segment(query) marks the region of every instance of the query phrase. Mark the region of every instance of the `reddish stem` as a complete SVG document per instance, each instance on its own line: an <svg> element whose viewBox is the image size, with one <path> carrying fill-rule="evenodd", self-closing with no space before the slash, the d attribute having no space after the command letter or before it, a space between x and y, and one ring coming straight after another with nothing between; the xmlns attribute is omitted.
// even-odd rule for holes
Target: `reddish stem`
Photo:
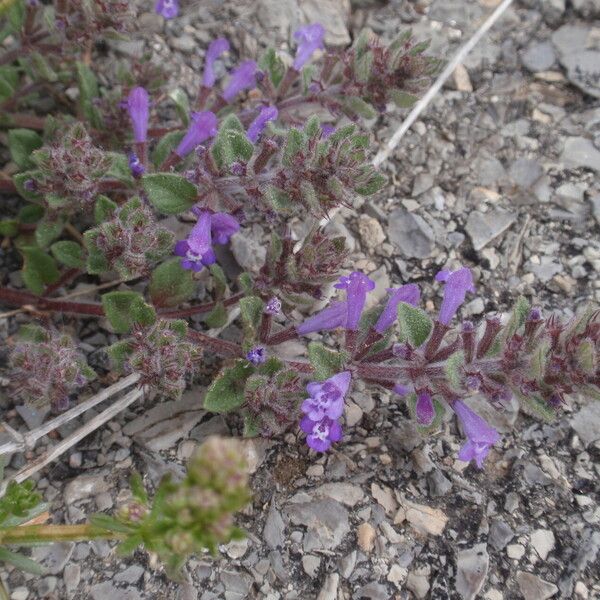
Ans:
<svg viewBox="0 0 600 600"><path fill-rule="evenodd" d="M217 301L203 304L181 309L159 311L159 315L164 318L174 319L175 318L185 318L197 314L209 312L217 305ZM236 304L245 295L242 293L238 293L221 302L224 306L228 306Z"/></svg>
<svg viewBox="0 0 600 600"><path fill-rule="evenodd" d="M214 338L203 333L193 330L188 330L188 338L198 344L226 357L243 357L243 351L241 346L235 343L224 340L218 338Z"/></svg>
<svg viewBox="0 0 600 600"><path fill-rule="evenodd" d="M13 181L9 179L0 179L0 193L6 192L7 193L17 193L17 189Z"/></svg>
<svg viewBox="0 0 600 600"><path fill-rule="evenodd" d="M52 284L47 286L46 291L44 295L45 297L51 295L55 291L67 283L75 278L83 272L77 268L72 268L66 270L56 282Z"/></svg>

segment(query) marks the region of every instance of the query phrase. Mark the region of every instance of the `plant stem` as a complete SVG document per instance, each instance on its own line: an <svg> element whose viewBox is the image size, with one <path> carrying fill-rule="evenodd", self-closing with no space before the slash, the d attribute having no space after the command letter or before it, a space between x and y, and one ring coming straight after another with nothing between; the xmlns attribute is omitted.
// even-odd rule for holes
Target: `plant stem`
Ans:
<svg viewBox="0 0 600 600"><path fill-rule="evenodd" d="M225 357L239 357L243 356L243 350L238 344L217 338L214 338L203 333L193 330L188 330L188 338L202 346L207 347L211 350Z"/></svg>
<svg viewBox="0 0 600 600"><path fill-rule="evenodd" d="M123 539L125 535L115 532L100 528L88 523L86 524L64 525L39 525L17 526L0 531L0 545L24 545L32 543L41 543L74 541L86 541L94 539Z"/></svg>
<svg viewBox="0 0 600 600"><path fill-rule="evenodd" d="M159 311L160 316L164 318L183 318L202 313L209 312L217 305L217 301L203 304L181 309L176 309L165 311ZM223 306L230 306L235 304L245 295L242 293L238 293L222 301Z"/></svg>
<svg viewBox="0 0 600 600"><path fill-rule="evenodd" d="M17 189L15 185L12 180L3 178L1 179L0 180L0 193L4 192L13 193L17 193Z"/></svg>

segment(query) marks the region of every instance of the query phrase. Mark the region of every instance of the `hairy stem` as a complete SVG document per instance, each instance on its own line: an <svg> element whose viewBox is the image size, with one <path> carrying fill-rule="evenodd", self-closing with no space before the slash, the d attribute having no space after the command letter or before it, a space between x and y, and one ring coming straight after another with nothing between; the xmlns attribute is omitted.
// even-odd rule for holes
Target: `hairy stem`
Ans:
<svg viewBox="0 0 600 600"><path fill-rule="evenodd" d="M76 541L86 541L94 539L123 539L125 535L115 532L100 528L88 523L86 524L64 525L40 525L18 526L2 530L0 530L0 545L24 545L34 543L40 543Z"/></svg>

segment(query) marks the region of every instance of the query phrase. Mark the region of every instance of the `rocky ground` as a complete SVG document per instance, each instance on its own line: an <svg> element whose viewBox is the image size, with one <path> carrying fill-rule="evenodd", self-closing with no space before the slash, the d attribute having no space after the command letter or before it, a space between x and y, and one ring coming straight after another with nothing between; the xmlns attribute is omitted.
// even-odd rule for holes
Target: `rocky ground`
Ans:
<svg viewBox="0 0 600 600"><path fill-rule="evenodd" d="M246 440L253 476L254 501L241 519L249 538L223 547L218 561L199 558L188 564L189 584L171 584L153 559L143 552L122 559L106 541L36 548L32 553L50 567L48 576L38 579L13 572L5 573L14 600L53 599L303 599L501 599L600 598L600 538L600 406L578 397L552 425L544 425L512 410L490 416L504 437L480 472L455 459L461 438L453 421L429 440L418 437L405 412L388 393L357 387L347 404L345 440L326 456L310 454L294 431L280 440ZM392 183L378 198L339 213L328 226L345 235L352 253L349 263L375 277L380 299L389 285L414 280L422 285L425 297L437 302L430 281L440 266L461 262L474 267L478 292L464 308L463 315L506 310L519 293L536 299L541 308L570 314L589 300L600 301L600 183L600 2L592 0L523 0L515 2L412 128L384 168ZM226 34L238 53L254 55L266 39L284 47L297 23L319 20L329 28L329 43L344 45L363 25L388 38L409 25L419 37L433 37L432 52L448 56L476 29L498 0L431 0L378 2L334 0L272 0L183 3L184 16L167 24L149 12L140 19L146 41L113 44L108 56L137 55L150 49L155 60L172 66L173 78L192 91L202 64L201 51L215 34ZM90 512L111 510L126 499L128 471L134 466L155 483L164 472L179 472L196 444L212 433L239 434L239 423L199 410L202 388L190 389L180 402L136 405L80 444L71 453L40 474L38 483L58 521L79 522ZM77 330L92 363L107 366L100 349L111 338L100 323L82 321ZM261 261L263 232L257 225L235 241L231 262ZM375 138L385 142L404 117L394 113L372 126ZM22 410L6 414L16 428L34 427L39 416ZM19 318L0 320L1 337L15 329ZM20 468L28 457L14 455L9 468ZM5 270L11 257L0 257Z"/></svg>

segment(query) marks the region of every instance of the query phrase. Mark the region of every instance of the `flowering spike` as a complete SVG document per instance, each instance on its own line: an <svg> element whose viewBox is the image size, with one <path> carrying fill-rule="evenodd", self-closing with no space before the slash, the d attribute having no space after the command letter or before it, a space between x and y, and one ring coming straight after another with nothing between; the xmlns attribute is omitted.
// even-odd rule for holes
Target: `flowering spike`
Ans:
<svg viewBox="0 0 600 600"><path fill-rule="evenodd" d="M445 282L444 296L438 320L444 325L448 325L463 302L467 291L475 292L471 270L464 267L453 272L446 270L441 271L435 276L437 281Z"/></svg>
<svg viewBox="0 0 600 600"><path fill-rule="evenodd" d="M348 390L351 379L351 373L347 371L336 374L324 381L318 382L311 382L306 386L310 397L305 399L301 407L302 411L313 421L319 421L324 417L328 417L332 419L337 419L342 415L344 407L344 398Z"/></svg>
<svg viewBox="0 0 600 600"><path fill-rule="evenodd" d="M418 394L415 409L417 420L420 425L427 426L431 424L435 416L435 410L432 398L428 390L421 390Z"/></svg>
<svg viewBox="0 0 600 600"><path fill-rule="evenodd" d="M254 87L256 83L257 65L255 61L250 60L242 62L231 74L230 80L223 94L223 98L229 103L238 94L245 89Z"/></svg>
<svg viewBox="0 0 600 600"><path fill-rule="evenodd" d="M134 134L134 139L136 143L143 143L147 141L147 135L149 115L149 96L147 91L142 87L135 87L129 93L126 105L132 123Z"/></svg>
<svg viewBox="0 0 600 600"><path fill-rule="evenodd" d="M155 7L155 11L166 19L172 19L178 15L179 8L179 4L178 0L157 0Z"/></svg>
<svg viewBox="0 0 600 600"><path fill-rule="evenodd" d="M474 460L479 468L482 468L483 462L489 451L490 447L496 443L500 438L498 432L460 400L456 400L452 407L461 421L464 432L468 439L459 452L458 458L463 461Z"/></svg>
<svg viewBox="0 0 600 600"><path fill-rule="evenodd" d="M347 312L345 326L347 330L356 330L358 326L366 300L367 292L374 289L375 284L372 280L362 273L356 271L347 276L342 276L339 281L334 287L338 289L345 289L347 298L346 302L347 306Z"/></svg>
<svg viewBox="0 0 600 600"><path fill-rule="evenodd" d="M341 440L342 436L342 429L340 423L328 417L324 417L318 421L313 421L306 415L300 422L301 429L307 434L307 443L309 447L318 452L324 452L328 450L333 442Z"/></svg>
<svg viewBox="0 0 600 600"><path fill-rule="evenodd" d="M174 152L181 158L185 157L203 142L217 134L217 119L213 112L207 111L205 112L198 112L192 113L192 121L185 135Z"/></svg>
<svg viewBox="0 0 600 600"><path fill-rule="evenodd" d="M214 86L216 79L213 68L216 61L223 53L229 51L230 47L228 40L224 38L220 38L213 40L209 46L205 56L205 64L203 78L203 86L207 88L211 88Z"/></svg>
<svg viewBox="0 0 600 600"><path fill-rule="evenodd" d="M195 226L194 226L187 239L177 242L174 251L176 255L183 257L181 264L183 268L197 272L201 270L204 265L210 265L216 261L212 248L211 223L211 214L207 211L202 211Z"/></svg>
<svg viewBox="0 0 600 600"><path fill-rule="evenodd" d="M247 137L251 142L256 143L261 134L268 122L277 119L278 115L278 109L273 106L266 106L261 109L259 114L252 122L248 128L247 133Z"/></svg>
<svg viewBox="0 0 600 600"><path fill-rule="evenodd" d="M387 289L391 294L384 310L380 316L375 326L375 330L379 333L382 334L393 324L397 317L397 309L400 302L404 302L416 306L420 298L420 291L417 285L413 284L404 285L399 288L393 288Z"/></svg>
<svg viewBox="0 0 600 600"><path fill-rule="evenodd" d="M298 47L293 66L296 71L300 71L316 50L325 48L323 40L325 33L324 27L318 23L315 24L307 25L298 29L294 34L294 38L298 43Z"/></svg>
<svg viewBox="0 0 600 600"><path fill-rule="evenodd" d="M333 302L331 305L315 315L305 320L302 324L297 327L297 330L300 335L306 335L314 332L334 329L345 326L347 311L347 302Z"/></svg>

